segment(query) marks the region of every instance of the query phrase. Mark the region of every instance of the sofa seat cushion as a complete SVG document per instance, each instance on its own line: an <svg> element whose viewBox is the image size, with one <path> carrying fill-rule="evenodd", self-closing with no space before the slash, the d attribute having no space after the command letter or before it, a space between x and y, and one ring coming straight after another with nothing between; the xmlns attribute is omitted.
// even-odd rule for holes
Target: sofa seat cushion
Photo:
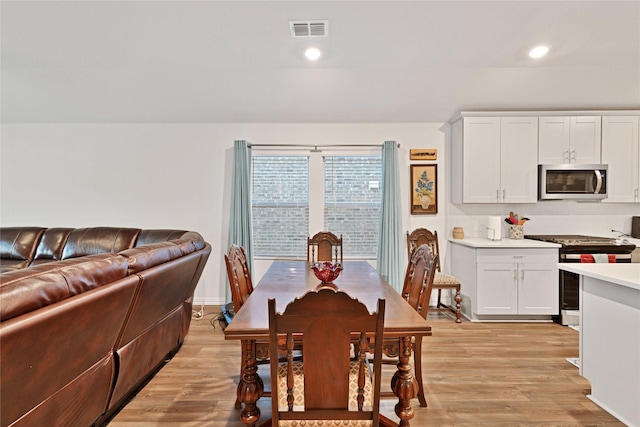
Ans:
<svg viewBox="0 0 640 427"><path fill-rule="evenodd" d="M4 273L7 272L21 269L25 268L29 266L29 260L17 260L9 259L11 260L3 259L0 266L0 273Z"/></svg>
<svg viewBox="0 0 640 427"><path fill-rule="evenodd" d="M41 308L94 288L107 284L119 279L126 277L128 264L124 258L116 254L98 254L80 258L48 263L23 269L6 272L0 276L0 321L4 321L36 309Z"/></svg>

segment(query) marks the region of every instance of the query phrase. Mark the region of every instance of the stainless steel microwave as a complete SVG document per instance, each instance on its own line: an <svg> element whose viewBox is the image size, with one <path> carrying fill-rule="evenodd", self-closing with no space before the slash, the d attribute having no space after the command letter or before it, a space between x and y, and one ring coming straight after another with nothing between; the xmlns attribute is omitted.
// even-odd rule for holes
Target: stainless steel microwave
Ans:
<svg viewBox="0 0 640 427"><path fill-rule="evenodd" d="M538 170L538 178L539 182L538 191L538 200L601 200L607 198L607 179L608 165L586 164L556 164L554 165L539 165Z"/></svg>

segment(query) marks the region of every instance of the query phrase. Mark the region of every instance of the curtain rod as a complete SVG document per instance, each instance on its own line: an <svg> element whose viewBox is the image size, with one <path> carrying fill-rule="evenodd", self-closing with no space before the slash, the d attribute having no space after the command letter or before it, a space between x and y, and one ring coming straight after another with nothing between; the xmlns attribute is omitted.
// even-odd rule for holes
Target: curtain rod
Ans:
<svg viewBox="0 0 640 427"><path fill-rule="evenodd" d="M315 150L319 148L347 148L370 147L383 147L383 144L257 144L249 143L247 147L268 147L289 148L293 147L306 148L311 148ZM396 146L400 147L399 142Z"/></svg>

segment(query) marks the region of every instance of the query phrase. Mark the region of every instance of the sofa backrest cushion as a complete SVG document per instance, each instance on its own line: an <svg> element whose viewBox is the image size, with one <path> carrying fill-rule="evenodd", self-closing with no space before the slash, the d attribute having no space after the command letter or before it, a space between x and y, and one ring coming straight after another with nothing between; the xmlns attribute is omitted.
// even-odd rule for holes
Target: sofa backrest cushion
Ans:
<svg viewBox="0 0 640 427"><path fill-rule="evenodd" d="M36 250L34 259L31 263L31 265L37 265L46 262L61 260L63 249L67 240L73 229L71 228L48 228L44 233Z"/></svg>
<svg viewBox="0 0 640 427"><path fill-rule="evenodd" d="M192 242L184 240L178 240L180 241L164 242L150 244L140 247L125 250L119 253L127 260L128 266L128 274L135 274L152 267L180 257L184 255L195 251L195 247Z"/></svg>
<svg viewBox="0 0 640 427"><path fill-rule="evenodd" d="M78 259L73 259L48 263L25 269L10 271L0 275L0 321L4 321L20 315L57 302L86 291L112 282L119 279L126 277L128 265L124 257L114 254L97 254Z"/></svg>
<svg viewBox="0 0 640 427"><path fill-rule="evenodd" d="M63 250L62 259L73 258L100 253L117 252L134 247L135 242L141 229L131 228L97 227L93 228L87 228L75 229L70 233Z"/></svg>
<svg viewBox="0 0 640 427"><path fill-rule="evenodd" d="M4 227L0 229L0 258L4 260L30 261L33 259L36 248L43 234L46 229L39 227Z"/></svg>
<svg viewBox="0 0 640 427"><path fill-rule="evenodd" d="M144 229L139 232L138 238L135 244L135 247L138 247L154 243L156 243L179 239L188 231L184 230L164 229Z"/></svg>
<svg viewBox="0 0 640 427"><path fill-rule="evenodd" d="M193 242L197 250L200 250L204 248L205 244L204 240L200 234L196 232L181 230L161 229L151 230L141 230L135 245L135 247L138 247L154 243L175 240L188 240Z"/></svg>

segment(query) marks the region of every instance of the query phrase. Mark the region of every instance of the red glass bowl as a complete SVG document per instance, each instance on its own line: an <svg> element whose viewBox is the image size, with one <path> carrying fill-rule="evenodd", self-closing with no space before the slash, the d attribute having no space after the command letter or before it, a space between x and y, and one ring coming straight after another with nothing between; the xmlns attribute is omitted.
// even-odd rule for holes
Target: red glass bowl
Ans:
<svg viewBox="0 0 640 427"><path fill-rule="evenodd" d="M311 267L314 272L315 276L323 283L332 283L339 275L343 267L339 264L333 264L329 262L314 263Z"/></svg>

